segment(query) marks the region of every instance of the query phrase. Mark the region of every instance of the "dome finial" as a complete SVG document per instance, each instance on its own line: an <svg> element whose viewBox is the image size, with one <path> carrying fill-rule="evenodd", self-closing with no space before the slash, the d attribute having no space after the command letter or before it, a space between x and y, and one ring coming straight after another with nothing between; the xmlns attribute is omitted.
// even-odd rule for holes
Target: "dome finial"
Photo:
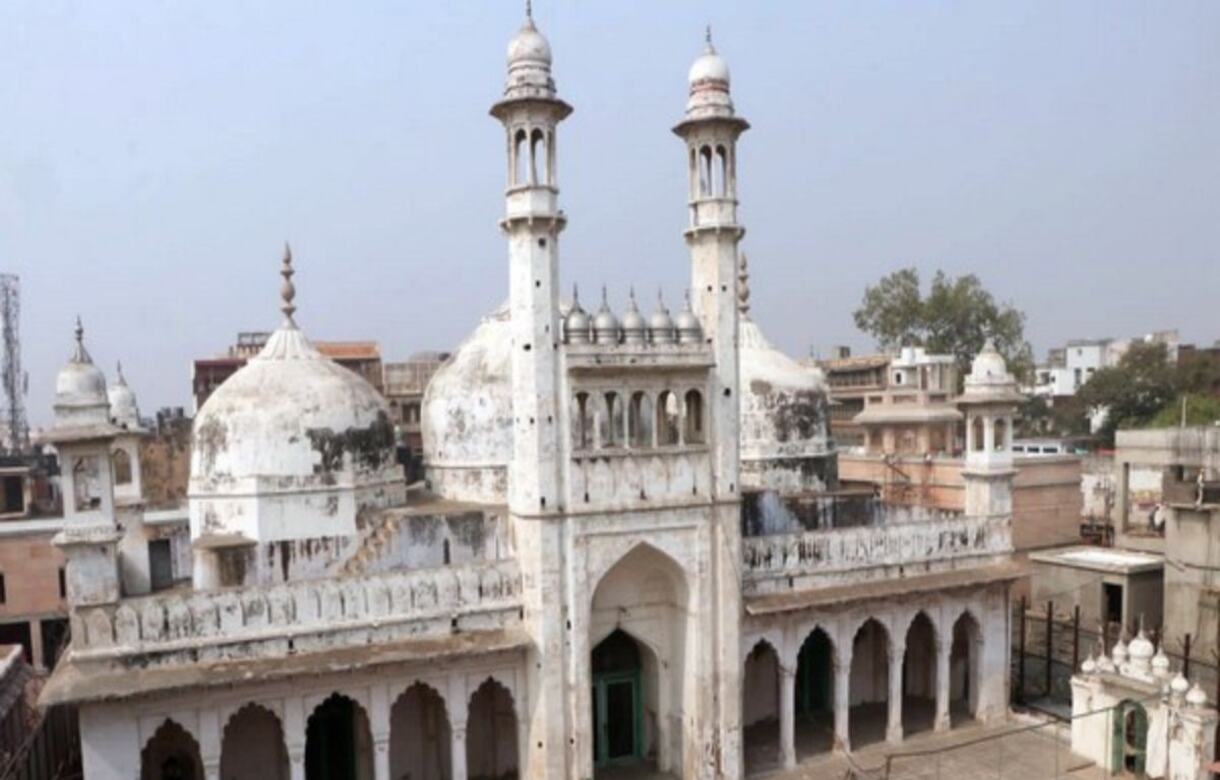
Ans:
<svg viewBox="0 0 1220 780"><path fill-rule="evenodd" d="M80 315L77 314L74 332L75 338L75 348L70 362L79 363L92 363L91 358L86 349L83 342L84 330Z"/></svg>
<svg viewBox="0 0 1220 780"><path fill-rule="evenodd" d="M116 361L116 383L120 385L126 385L125 377L124 376L122 367L121 360Z"/></svg>
<svg viewBox="0 0 1220 780"><path fill-rule="evenodd" d="M281 309L285 317L285 325L295 327L293 316L296 308L293 302L296 293L292 278L295 273L292 264L292 255L290 245L285 242L282 268L280 272L284 280L281 289L282 304Z"/></svg>
<svg viewBox="0 0 1220 780"><path fill-rule="evenodd" d="M748 264L746 253L742 252L739 266L738 279L739 283L738 292L738 306L740 314L744 316L748 314L749 309Z"/></svg>
<svg viewBox="0 0 1220 780"><path fill-rule="evenodd" d="M573 283L573 310L580 308L579 304L578 285L575 283Z"/></svg>
<svg viewBox="0 0 1220 780"><path fill-rule="evenodd" d="M532 0L525 0L525 8L526 18L532 22Z"/></svg>
<svg viewBox="0 0 1220 780"><path fill-rule="evenodd" d="M712 36L712 29L710 23L705 26L705 41L707 53L715 54L715 50L713 43Z"/></svg>

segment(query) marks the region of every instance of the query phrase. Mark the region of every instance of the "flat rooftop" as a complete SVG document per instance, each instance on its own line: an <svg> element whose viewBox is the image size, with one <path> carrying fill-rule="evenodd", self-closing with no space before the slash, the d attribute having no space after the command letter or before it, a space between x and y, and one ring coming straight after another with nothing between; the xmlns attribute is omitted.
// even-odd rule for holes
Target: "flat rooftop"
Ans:
<svg viewBox="0 0 1220 780"><path fill-rule="evenodd" d="M1160 570L1164 568L1164 559L1162 555L1115 548L1077 546L1033 553L1029 557L1031 562L1066 566L1104 572L1116 572L1128 574Z"/></svg>

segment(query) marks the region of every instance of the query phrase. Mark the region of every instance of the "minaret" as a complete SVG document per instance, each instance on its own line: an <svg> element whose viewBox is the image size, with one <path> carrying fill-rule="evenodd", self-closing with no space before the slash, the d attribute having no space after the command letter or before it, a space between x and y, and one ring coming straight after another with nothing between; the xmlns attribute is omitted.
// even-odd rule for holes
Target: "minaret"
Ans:
<svg viewBox="0 0 1220 780"><path fill-rule="evenodd" d="M556 161L556 127L571 111L571 107L557 97L551 73L552 58L549 44L536 28L528 5L524 26L509 43L507 81L504 97L489 112L505 125L508 172L505 215L500 224L509 244L510 310L513 339L512 378L514 416L514 459L509 478L509 505L514 513L529 516L556 512L560 498L558 438L557 345L562 335L558 332L557 241L566 219L557 206Z"/></svg>
<svg viewBox="0 0 1220 780"><path fill-rule="evenodd" d="M525 23L508 45L508 73L504 96L489 112L504 124L507 156L506 210L500 226L508 241L510 326L512 335L513 460L508 471L508 511L514 532L522 578L523 621L533 643L528 658L529 714L527 752L521 756L521 776L546 780L568 778L569 751L567 722L572 716L566 683L562 511L559 375L558 238L566 220L557 205L556 128L572 109L557 97L551 73L552 58L549 44L536 28L527 2Z"/></svg>
<svg viewBox="0 0 1220 780"><path fill-rule="evenodd" d="M702 325L702 337L715 358L708 389L712 470L711 507L707 540L711 552L711 588L700 596L707 601L712 624L695 665L720 683L701 690L696 711L708 716L696 718L695 748L700 754L716 756L709 769L715 777L740 777L742 748L740 666L741 581L739 399L739 355L738 244L745 233L736 216L736 141L749 124L733 112L728 67L713 47L709 28L704 53L696 59L689 72L689 95L684 118L673 131L685 141L688 167L690 223L684 234L691 253L691 285L694 311Z"/></svg>
<svg viewBox="0 0 1220 780"><path fill-rule="evenodd" d="M712 404L712 434L715 442L713 495L720 500L738 500L738 430L738 245L745 231L737 222L736 173L736 141L750 125L735 114L731 98L729 69L712 44L710 27L706 36L706 48L689 70L689 96L683 121L673 131L687 143L690 223L684 234L691 253L691 273L694 308L702 323L704 336L714 354L716 365Z"/></svg>
<svg viewBox="0 0 1220 780"><path fill-rule="evenodd" d="M989 338L982 351L974 358L971 371L965 380L965 392L956 400L966 415L966 454L963 474L966 490L964 510L967 516L1012 516L1012 481L1015 474L1012 449L1013 420L1017 407L1025 398L1018 392L1016 380L1008 371L1005 362Z"/></svg>

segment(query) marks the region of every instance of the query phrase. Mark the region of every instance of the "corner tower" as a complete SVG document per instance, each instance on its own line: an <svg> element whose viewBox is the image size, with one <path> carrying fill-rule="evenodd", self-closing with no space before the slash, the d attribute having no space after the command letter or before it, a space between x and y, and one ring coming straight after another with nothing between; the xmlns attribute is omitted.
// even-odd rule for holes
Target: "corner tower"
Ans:
<svg viewBox="0 0 1220 780"><path fill-rule="evenodd" d="M739 484L738 357L738 245L746 230L737 221L736 142L750 124L735 114L730 92L730 77L727 65L714 48L709 27L705 50L695 61L689 71L689 96L683 120L672 130L685 141L687 149L690 223L684 234L691 253L691 282L694 307L715 357L714 399L710 406L715 447L713 495L718 499L737 500Z"/></svg>
<svg viewBox="0 0 1220 780"><path fill-rule="evenodd" d="M956 403L966 411L966 458L962 475L966 486L965 510L966 516L1012 516L1012 481L1015 473L1012 448L1013 419L1017 406L1025 399L1017 390L1016 381L1008 371L1005 361L989 338L982 351L974 358L971 371L965 380L965 390Z"/></svg>

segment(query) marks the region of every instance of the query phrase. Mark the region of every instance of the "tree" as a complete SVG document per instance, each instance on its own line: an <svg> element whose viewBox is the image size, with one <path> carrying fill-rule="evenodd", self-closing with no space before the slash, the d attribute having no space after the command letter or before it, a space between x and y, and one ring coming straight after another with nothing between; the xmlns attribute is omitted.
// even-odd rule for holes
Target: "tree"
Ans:
<svg viewBox="0 0 1220 780"><path fill-rule="evenodd" d="M1021 378L1033 367L1032 351L1024 336L1025 314L1008 303L999 304L973 273L951 279L941 270L935 274L927 297L922 297L919 273L915 268L905 268L883 277L877 284L867 287L860 306L853 314L857 327L875 337L879 348L890 351L906 346L921 346L934 353L952 354L956 359L961 376L965 376L975 355L982 349L987 339L991 338L1015 375Z"/></svg>
<svg viewBox="0 0 1220 780"><path fill-rule="evenodd" d="M1115 432L1121 428L1141 427L1150 421L1163 409L1173 404L1179 392L1176 369L1170 364L1167 347L1161 343L1134 342L1116 365L1099 369L1077 392L1077 401L1091 413L1104 412L1104 420L1096 432L1108 444L1113 444Z"/></svg>

